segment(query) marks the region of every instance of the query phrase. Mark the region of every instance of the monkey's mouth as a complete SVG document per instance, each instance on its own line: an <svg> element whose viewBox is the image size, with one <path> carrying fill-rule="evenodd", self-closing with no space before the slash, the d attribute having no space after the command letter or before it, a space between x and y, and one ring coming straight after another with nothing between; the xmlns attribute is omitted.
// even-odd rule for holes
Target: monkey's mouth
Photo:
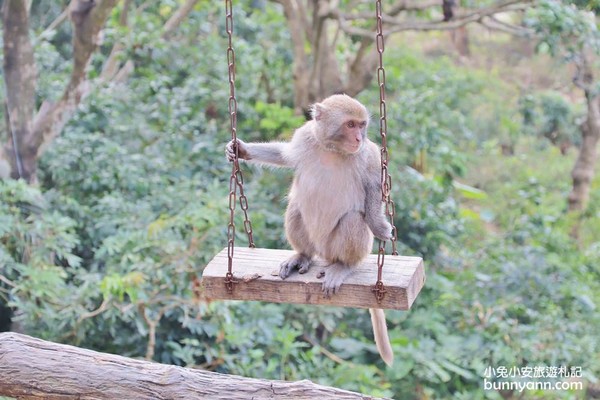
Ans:
<svg viewBox="0 0 600 400"><path fill-rule="evenodd" d="M363 143L364 142L359 142L361 143L355 143L357 144L352 143L347 144L346 148L349 153L354 154L360 151L362 147Z"/></svg>

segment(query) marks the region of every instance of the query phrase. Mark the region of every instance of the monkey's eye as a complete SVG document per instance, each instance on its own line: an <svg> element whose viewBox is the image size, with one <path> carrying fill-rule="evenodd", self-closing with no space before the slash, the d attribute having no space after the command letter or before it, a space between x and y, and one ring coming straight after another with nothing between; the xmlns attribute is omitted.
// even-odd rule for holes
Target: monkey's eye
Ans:
<svg viewBox="0 0 600 400"><path fill-rule="evenodd" d="M348 121L347 124L346 124L348 128L355 128L356 124L355 121Z"/></svg>

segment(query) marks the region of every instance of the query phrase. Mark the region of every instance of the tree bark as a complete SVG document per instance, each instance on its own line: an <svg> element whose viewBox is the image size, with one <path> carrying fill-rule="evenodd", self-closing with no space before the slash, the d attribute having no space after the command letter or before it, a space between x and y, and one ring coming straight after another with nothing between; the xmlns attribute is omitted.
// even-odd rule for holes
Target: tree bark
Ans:
<svg viewBox="0 0 600 400"><path fill-rule="evenodd" d="M591 90L586 90L587 109L588 109L586 120L582 123L580 127L582 138L580 150L572 172L573 187L568 199L569 211L580 211L584 210L588 201L591 183L593 179L597 157L597 149L600 138L600 96L593 94Z"/></svg>
<svg viewBox="0 0 600 400"><path fill-rule="evenodd" d="M297 114L305 114L311 103L338 92L342 92L355 96L366 88L371 82L376 72L378 57L373 45L375 38L375 9L368 13L358 12L350 5L350 13L339 8L339 0L271 0L283 5L284 12L290 30L294 59L293 65L295 110ZM442 0L398 0L385 6L383 18L387 40L391 33L409 30L455 30L457 45L462 54L468 54L468 38L464 26L470 23L482 23L485 17L492 16L503 12L520 11L529 6L533 0L503 0L486 7L467 9L457 12L449 21L420 21L413 18L403 18L400 14L409 11L419 11L426 15L426 10L442 7ZM345 67L348 72L344 77L343 71L335 55L335 38L332 44L328 39L334 24L339 32L335 34L355 35L361 39L356 55ZM371 30L350 25L352 21L373 21Z"/></svg>
<svg viewBox="0 0 600 400"><path fill-rule="evenodd" d="M309 66L308 55L305 49L305 43L310 41L308 22L306 19L307 13L305 8L301 0L277 0L282 4L290 33L292 44L294 59L293 64L294 98L295 112L299 115L303 114L310 104L309 95Z"/></svg>
<svg viewBox="0 0 600 400"><path fill-rule="evenodd" d="M450 36L451 36L451 40L456 50L461 57L470 57L471 53L470 50L470 43L468 31L466 26L461 26L455 30L451 31Z"/></svg>
<svg viewBox="0 0 600 400"><path fill-rule="evenodd" d="M0 157L7 157L8 160L0 158L0 167L10 166L9 175L14 178L21 178L33 183L36 179L37 161L49 144L61 131L87 93L87 68L92 54L97 50L99 34L117 0L73 0L69 6L70 14L73 25L73 70L61 98L56 102L44 101L35 115L35 81L36 75L33 50L29 36L29 20L28 5L26 0L6 0L3 5L2 13L4 42L4 75L6 84L8 119L7 130L9 134Z"/></svg>
<svg viewBox="0 0 600 400"><path fill-rule="evenodd" d="M71 4L71 17L73 24L73 68L70 79L60 100L56 103L44 101L34 121L34 143L37 150L38 159L57 135L58 136L82 100L89 93L86 86L87 80L87 68L92 55L96 50L99 44L99 34L111 11L119 0L99 0L96 4L91 0L73 0ZM84 12L85 4L94 4Z"/></svg>
<svg viewBox="0 0 600 400"><path fill-rule="evenodd" d="M300 398L373 399L368 396L335 388L318 385L306 380L295 382L274 381L248 378L143 361L45 341L16 333L0 333L0 396L10 396L22 399L169 399L181 398L185 399L204 398L229 400L242 399L296 399Z"/></svg>
<svg viewBox="0 0 600 400"><path fill-rule="evenodd" d="M119 58L125 49L125 47L122 42L118 41L114 44L106 61L104 62L100 76L100 80L103 82L109 81L115 77L121 68ZM124 0L123 3L121 13L119 19L119 25L122 27L128 27L128 19L129 11L132 0Z"/></svg>
<svg viewBox="0 0 600 400"><path fill-rule="evenodd" d="M29 36L29 16L27 0L6 0L3 5L2 10L4 48L4 76L6 91L7 140L4 146L4 152L10 167L10 176L15 179L22 178L28 180L35 173L36 157L36 147L32 144L33 126L33 118L35 111L35 97L36 73L33 49Z"/></svg>
<svg viewBox="0 0 600 400"><path fill-rule="evenodd" d="M349 68L349 74L348 81L346 85L345 93L353 97L355 96L367 87L370 83L376 71L379 59L379 54L373 44L373 40L369 39L363 38L360 46Z"/></svg>
<svg viewBox="0 0 600 400"><path fill-rule="evenodd" d="M319 40L318 51L318 62L316 66L318 71L317 79L319 83L318 89L309 96L311 103L319 101L328 96L335 93L342 93L346 91L342 79L342 75L335 51L335 41L331 44L329 38L328 29L331 24L329 20L325 20L322 28L323 32L317 40Z"/></svg>
<svg viewBox="0 0 600 400"><path fill-rule="evenodd" d="M196 4L197 4L198 0L187 0L167 21L164 26L162 36L163 38L167 38L171 33L177 29L181 23L189 14L193 9Z"/></svg>

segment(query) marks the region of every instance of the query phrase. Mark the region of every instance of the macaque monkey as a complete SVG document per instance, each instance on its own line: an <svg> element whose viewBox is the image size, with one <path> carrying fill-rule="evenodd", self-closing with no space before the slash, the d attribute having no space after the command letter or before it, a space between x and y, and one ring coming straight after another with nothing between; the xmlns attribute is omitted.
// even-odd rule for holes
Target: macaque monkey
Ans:
<svg viewBox="0 0 600 400"><path fill-rule="evenodd" d="M369 115L365 107L358 101L346 95L333 95L314 105L311 111L312 119L296 130L290 142L246 143L240 140L230 142L226 147L226 154L229 161L234 161L236 149L240 159L267 165L293 168L295 172L294 179L288 195L288 204L285 216L285 230L287 239L297 253L281 264L279 275L284 280L295 270L302 274L308 271L315 256L319 256L329 264L325 269L322 290L327 297L336 293L353 270L372 250L374 236L386 241L392 238L392 227L385 217L382 207L380 157L379 147L367 138ZM376 345L384 361L390 366L393 361L393 355L388 336L384 312L380 309L370 309Z"/></svg>

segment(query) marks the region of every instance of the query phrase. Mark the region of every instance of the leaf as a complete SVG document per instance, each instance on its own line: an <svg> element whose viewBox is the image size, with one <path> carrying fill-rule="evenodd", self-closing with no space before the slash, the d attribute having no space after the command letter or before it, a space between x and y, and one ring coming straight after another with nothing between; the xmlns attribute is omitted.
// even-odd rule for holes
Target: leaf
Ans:
<svg viewBox="0 0 600 400"><path fill-rule="evenodd" d="M448 370L449 370L467 379L472 380L476 379L477 375L473 374L472 372L453 363L449 361L443 360L439 363Z"/></svg>
<svg viewBox="0 0 600 400"><path fill-rule="evenodd" d="M149 237L153 237L159 233L168 225L169 221L170 220L166 217L162 216L156 220L152 222L148 225L147 231Z"/></svg>
<svg viewBox="0 0 600 400"><path fill-rule="evenodd" d="M468 199L478 200L482 200L488 197L485 192L481 190L465 184L463 184L453 179L453 187L464 197Z"/></svg>
<svg viewBox="0 0 600 400"><path fill-rule="evenodd" d="M578 295L577 298L581 303L583 305L589 310L593 312L596 308L595 302L587 295Z"/></svg>
<svg viewBox="0 0 600 400"><path fill-rule="evenodd" d="M367 344L361 341L355 339L349 338L333 338L330 343L332 347L334 347L343 358L350 358L354 356L358 355L373 346L371 344Z"/></svg>

